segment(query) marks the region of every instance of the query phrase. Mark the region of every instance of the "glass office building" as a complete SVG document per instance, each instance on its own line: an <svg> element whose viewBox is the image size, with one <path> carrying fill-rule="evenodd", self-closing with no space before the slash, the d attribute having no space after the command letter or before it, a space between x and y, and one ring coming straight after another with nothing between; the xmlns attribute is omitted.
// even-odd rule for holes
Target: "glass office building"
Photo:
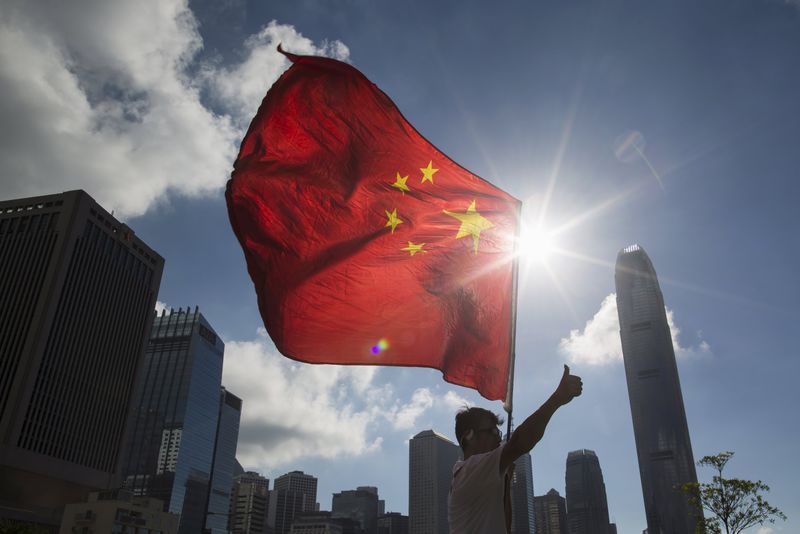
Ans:
<svg viewBox="0 0 800 534"><path fill-rule="evenodd" d="M461 456L461 448L446 437L432 430L425 430L415 435L409 442L409 534L449 532L448 503L453 467Z"/></svg>
<svg viewBox="0 0 800 534"><path fill-rule="evenodd" d="M131 432L127 458L124 468L125 486L138 495L146 495L164 500L166 510L180 515L179 533L194 534L202 532L208 505L220 411L220 391L224 344L196 307L193 312L189 308L162 312L154 321L131 417Z"/></svg>
<svg viewBox="0 0 800 534"><path fill-rule="evenodd" d="M675 356L663 298L652 262L640 246L632 245L622 250L617 257L616 272L617 303L624 362L648 528L649 533L692 534L695 530L695 520L685 495L676 486L697 480Z"/></svg>
<svg viewBox="0 0 800 534"><path fill-rule="evenodd" d="M534 507L534 489L532 471L532 463L530 453L525 453L515 461L515 467L512 482L512 521L511 530L512 534L533 534L535 530L534 526L535 522Z"/></svg>
<svg viewBox="0 0 800 534"><path fill-rule="evenodd" d="M602 472L597 455L594 451L586 449L569 452L567 459L565 480L568 530L570 534L610 534L609 517L606 492Z"/></svg>
<svg viewBox="0 0 800 534"><path fill-rule="evenodd" d="M219 420L217 431L211 485L208 500L206 527L213 533L227 534L228 530L228 523L231 494L233 483L233 476L242 404L242 400L228 391L224 387L220 389Z"/></svg>
<svg viewBox="0 0 800 534"><path fill-rule="evenodd" d="M358 489L356 490L346 490L333 494L332 501L331 510L333 518L349 518L355 521L359 524L363 534L377 534L377 519L379 514L378 505L378 497L377 493L366 489Z"/></svg>

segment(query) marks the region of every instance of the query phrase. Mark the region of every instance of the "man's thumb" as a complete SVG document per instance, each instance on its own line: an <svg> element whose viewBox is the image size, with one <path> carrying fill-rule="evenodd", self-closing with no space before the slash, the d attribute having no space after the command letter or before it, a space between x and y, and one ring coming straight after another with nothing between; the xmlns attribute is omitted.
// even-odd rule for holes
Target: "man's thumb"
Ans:
<svg viewBox="0 0 800 534"><path fill-rule="evenodd" d="M564 364L564 368L563 375L561 376L565 377L569 375L570 371L570 369L568 365Z"/></svg>

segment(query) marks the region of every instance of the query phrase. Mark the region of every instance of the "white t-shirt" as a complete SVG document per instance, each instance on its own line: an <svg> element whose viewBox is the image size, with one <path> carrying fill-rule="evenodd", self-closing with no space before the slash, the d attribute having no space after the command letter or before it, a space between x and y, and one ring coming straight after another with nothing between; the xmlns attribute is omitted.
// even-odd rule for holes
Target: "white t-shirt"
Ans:
<svg viewBox="0 0 800 534"><path fill-rule="evenodd" d="M450 534L504 534L506 530L504 502L504 476L499 473L500 458L505 442L493 450L486 453L474 455L463 461L458 461L454 466L449 498L449 516Z"/></svg>

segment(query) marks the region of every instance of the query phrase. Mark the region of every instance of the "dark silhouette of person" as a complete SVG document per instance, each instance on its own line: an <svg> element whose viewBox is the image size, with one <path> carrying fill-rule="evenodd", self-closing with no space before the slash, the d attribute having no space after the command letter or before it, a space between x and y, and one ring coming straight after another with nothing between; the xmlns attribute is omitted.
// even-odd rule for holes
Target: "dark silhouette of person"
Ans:
<svg viewBox="0 0 800 534"><path fill-rule="evenodd" d="M565 365L563 375L555 391L541 407L523 421L512 433L506 442L501 443L502 433L498 425L502 424L502 419L491 411L478 407L465 408L456 415L456 436L463 453L463 458L454 465L449 500L449 522L451 534L499 534L510 531L511 516L510 486L515 460L532 449L543 437L547 424L556 410L582 393L582 382L580 377L570 374L569 367Z"/></svg>

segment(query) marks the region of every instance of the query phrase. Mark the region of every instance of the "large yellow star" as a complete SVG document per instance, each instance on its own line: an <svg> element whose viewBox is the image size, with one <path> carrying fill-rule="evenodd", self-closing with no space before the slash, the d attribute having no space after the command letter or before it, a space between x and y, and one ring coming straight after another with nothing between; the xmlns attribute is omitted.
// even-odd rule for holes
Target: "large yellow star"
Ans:
<svg viewBox="0 0 800 534"><path fill-rule="evenodd" d="M477 254L480 235L481 231L491 228L495 225L492 222L485 218L476 211L476 201L473 200L465 213L454 213L443 209L444 213L461 221L461 225L457 234L456 239L471 235L473 239L474 249L474 253Z"/></svg>
<svg viewBox="0 0 800 534"><path fill-rule="evenodd" d="M395 208L391 213L385 210L388 220L384 227L391 227L392 235L397 225L404 223L397 215L397 211Z"/></svg>
<svg viewBox="0 0 800 534"><path fill-rule="evenodd" d="M429 181L433 184L433 175L440 169L432 168L432 161L429 161L428 167L419 169L423 172L422 183L426 182L424 181Z"/></svg>
<svg viewBox="0 0 800 534"><path fill-rule="evenodd" d="M390 185L400 190L404 194L405 191L411 191L406 184L408 177L409 176L401 177L399 172L397 172L396 177L396 182Z"/></svg>
<svg viewBox="0 0 800 534"><path fill-rule="evenodd" d="M410 256L414 256L418 252L427 252L423 248L426 243L415 244L408 240L408 246L401 249L401 250L409 252Z"/></svg>

